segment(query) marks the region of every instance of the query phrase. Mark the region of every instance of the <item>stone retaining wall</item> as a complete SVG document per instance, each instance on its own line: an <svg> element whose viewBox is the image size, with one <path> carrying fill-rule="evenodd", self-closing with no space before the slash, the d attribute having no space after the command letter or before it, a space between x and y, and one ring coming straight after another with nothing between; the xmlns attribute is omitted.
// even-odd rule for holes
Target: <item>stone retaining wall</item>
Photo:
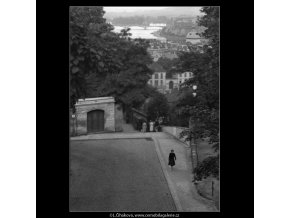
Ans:
<svg viewBox="0 0 290 218"><path fill-rule="evenodd" d="M116 104L115 107L115 131L120 132L118 131L123 131L122 124L124 119L123 110L121 106Z"/></svg>

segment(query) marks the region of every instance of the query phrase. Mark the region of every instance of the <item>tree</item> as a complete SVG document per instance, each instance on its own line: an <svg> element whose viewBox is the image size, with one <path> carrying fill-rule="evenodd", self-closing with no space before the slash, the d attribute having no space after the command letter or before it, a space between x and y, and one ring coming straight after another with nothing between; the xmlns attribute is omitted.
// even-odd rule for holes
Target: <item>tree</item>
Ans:
<svg viewBox="0 0 290 218"><path fill-rule="evenodd" d="M194 124L190 129L182 132L180 136L186 136L187 140L204 138L205 137L209 137L215 151L219 151L219 7L204 7L200 10L206 14L198 20L198 24L207 28L201 36L209 40L208 44L203 47L203 53L197 52L182 53L179 57L180 62L178 66L185 71L190 71L194 73L194 77L183 83L182 86L187 87L191 87L195 84L198 87L194 105L189 105L187 104L182 106L183 113L187 113L191 115L190 120L192 120ZM204 162L201 168L196 167L200 170L204 170L209 165ZM212 163L218 164L218 160ZM194 171L198 173L198 170Z"/></svg>
<svg viewBox="0 0 290 218"><path fill-rule="evenodd" d="M215 156L211 156L204 159L198 167L196 167L194 171L196 175L196 179L198 180L202 180L203 178L207 178L208 176L212 176L218 178L219 178L219 155Z"/></svg>
<svg viewBox="0 0 290 218"><path fill-rule="evenodd" d="M171 60L171 59L164 57L160 57L156 63L160 64L164 69L165 71L166 69L167 75L168 78L172 78L173 73L177 73L178 71L176 69L176 65L177 65L179 60L177 59L179 58L175 58Z"/></svg>
<svg viewBox="0 0 290 218"><path fill-rule="evenodd" d="M86 77L92 74L105 74L104 69L104 64L101 60L104 58L103 49L100 45L99 49L96 49L96 45L101 44L102 37L103 37L113 29L111 25L105 23L105 19L103 17L104 12L102 7L93 7L95 6L87 7L89 6L79 7L71 6L70 11L69 40L70 44L69 49L70 47L70 83L71 105L74 105L76 99L80 98L84 98L88 93L87 85L86 81Z"/></svg>
<svg viewBox="0 0 290 218"><path fill-rule="evenodd" d="M70 14L70 71L71 103L74 105L75 100L79 98L92 97L111 96L115 97L117 102L128 107L141 105L145 98L145 93L142 91L147 84L147 82L153 72L147 67L152 61L147 51L149 44L146 40L138 39L131 40L130 36L129 29L124 29L119 34L112 32L113 27L105 22L103 8L96 6L71 7Z"/></svg>
<svg viewBox="0 0 290 218"><path fill-rule="evenodd" d="M149 120L155 120L159 118L160 117L167 117L168 115L169 106L166 98L163 94L159 93L156 93L150 100L147 106L147 108L146 112Z"/></svg>
<svg viewBox="0 0 290 218"><path fill-rule="evenodd" d="M124 37L119 42L115 42L115 51L111 57L118 66L113 63L110 67L111 70L114 66L116 70L109 73L103 78L101 83L92 91L92 96L111 96L115 97L117 102L130 107L138 107L145 101L144 89L150 76L153 72L147 67L152 61L149 55L146 50L147 43L143 40L139 39L129 41L129 39Z"/></svg>

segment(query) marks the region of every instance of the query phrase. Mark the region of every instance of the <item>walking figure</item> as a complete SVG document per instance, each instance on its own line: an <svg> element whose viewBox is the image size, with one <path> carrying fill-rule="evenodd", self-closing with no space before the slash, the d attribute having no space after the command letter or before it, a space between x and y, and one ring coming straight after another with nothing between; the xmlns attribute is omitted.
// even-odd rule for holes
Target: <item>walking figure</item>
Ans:
<svg viewBox="0 0 290 218"><path fill-rule="evenodd" d="M175 166L176 156L174 152L174 150L171 150L171 153L169 155L169 161L168 165L172 166L171 167L171 169L172 171L174 164Z"/></svg>

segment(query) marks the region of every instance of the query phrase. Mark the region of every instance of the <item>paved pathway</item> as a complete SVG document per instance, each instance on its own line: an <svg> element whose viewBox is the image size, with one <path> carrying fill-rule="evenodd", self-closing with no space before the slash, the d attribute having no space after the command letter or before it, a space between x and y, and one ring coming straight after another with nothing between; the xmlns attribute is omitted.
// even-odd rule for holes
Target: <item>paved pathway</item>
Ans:
<svg viewBox="0 0 290 218"><path fill-rule="evenodd" d="M71 148L70 205L70 211L142 211L176 211L175 205L165 177L164 177L157 153L155 151L155 146L152 139L107 139L105 140L93 140L71 141Z"/></svg>
<svg viewBox="0 0 290 218"><path fill-rule="evenodd" d="M108 139L121 139L153 138L155 146L158 157L161 163L162 169L165 176L168 184L177 209L179 211L190 211L195 212L204 211L208 211L212 212L217 211L213 203L199 196L192 182L191 166L190 159L190 150L186 145L167 133L160 132L148 133L142 133L139 132L135 133L114 133L98 134L83 136L75 137L71 138L72 141L77 140L85 140ZM172 172L167 164L168 155L171 149L174 149L177 157L176 164Z"/></svg>

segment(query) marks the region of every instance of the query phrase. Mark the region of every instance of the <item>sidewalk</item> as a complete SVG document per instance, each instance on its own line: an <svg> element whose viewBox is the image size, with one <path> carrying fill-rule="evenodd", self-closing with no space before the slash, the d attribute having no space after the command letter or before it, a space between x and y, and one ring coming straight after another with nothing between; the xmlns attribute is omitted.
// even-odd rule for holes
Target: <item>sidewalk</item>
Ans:
<svg viewBox="0 0 290 218"><path fill-rule="evenodd" d="M214 205L214 203L203 198L198 194L196 189L192 181L192 168L190 160L190 149L183 143L166 133L162 133L164 134L154 137L157 143L156 143L161 152L162 161L164 162L164 166L162 166L169 185L173 195L178 195L175 197L177 200L177 209L179 203L179 210L187 212L205 212L203 211L212 212L216 212L217 210ZM172 172L168 164L168 156L172 148L176 155L176 165L174 166Z"/></svg>
<svg viewBox="0 0 290 218"><path fill-rule="evenodd" d="M105 139L138 138L152 138L154 142L157 153L165 176L169 186L170 190L178 211L193 212L216 212L217 210L214 205L214 203L201 197L197 192L195 187L192 182L192 178L190 158L190 149L184 144L172 136L166 133L162 132L144 133L137 132L135 133L109 133L88 135L75 137L71 137L71 140L88 140ZM168 156L172 148L176 155L176 164L172 171L168 165Z"/></svg>

